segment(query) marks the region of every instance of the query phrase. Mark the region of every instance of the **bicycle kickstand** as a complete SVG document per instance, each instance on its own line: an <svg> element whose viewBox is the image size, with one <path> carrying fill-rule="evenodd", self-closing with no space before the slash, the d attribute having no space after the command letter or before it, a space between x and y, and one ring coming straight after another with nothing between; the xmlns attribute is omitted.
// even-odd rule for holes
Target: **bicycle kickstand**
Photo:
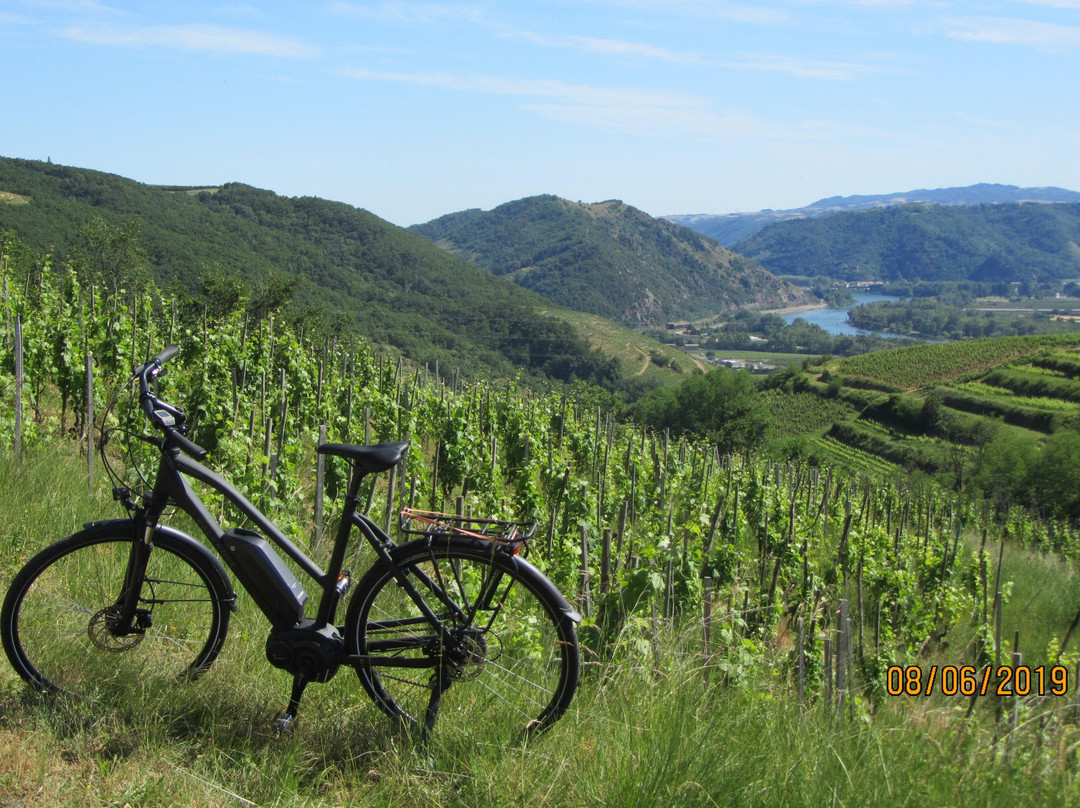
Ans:
<svg viewBox="0 0 1080 808"><path fill-rule="evenodd" d="M272 723L273 729L280 735L289 733L293 731L301 699L309 680L304 674L298 674L294 676L291 695L289 704L285 711L279 711L275 716Z"/></svg>
<svg viewBox="0 0 1080 808"><path fill-rule="evenodd" d="M425 713L421 737L425 742L429 739L435 723L442 696L452 684L452 679L445 669L432 674L431 682L431 693Z"/></svg>

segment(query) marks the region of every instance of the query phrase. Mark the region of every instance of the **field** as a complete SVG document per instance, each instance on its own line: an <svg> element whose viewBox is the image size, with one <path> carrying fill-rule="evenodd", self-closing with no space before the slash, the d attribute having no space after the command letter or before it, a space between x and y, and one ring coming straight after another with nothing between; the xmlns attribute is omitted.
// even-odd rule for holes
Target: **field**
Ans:
<svg viewBox="0 0 1080 808"><path fill-rule="evenodd" d="M730 358L737 359L747 362L759 362L780 367L784 367L801 365L807 358L806 354L784 353L761 351L746 351L721 349L716 351L717 358Z"/></svg>

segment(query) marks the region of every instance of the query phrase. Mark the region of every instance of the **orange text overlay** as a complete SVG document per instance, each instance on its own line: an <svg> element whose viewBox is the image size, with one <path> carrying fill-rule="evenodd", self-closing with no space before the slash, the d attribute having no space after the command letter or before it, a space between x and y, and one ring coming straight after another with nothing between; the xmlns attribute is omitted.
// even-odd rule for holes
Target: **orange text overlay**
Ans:
<svg viewBox="0 0 1080 808"><path fill-rule="evenodd" d="M948 696L1020 696L1043 695L1065 696L1069 690L1069 677L1067 668L1061 665L1029 667L1024 665L1014 666L987 666L980 668L968 666L934 665L925 667L914 665L903 666L893 665L886 670L886 690L889 695L926 696L937 694Z"/></svg>

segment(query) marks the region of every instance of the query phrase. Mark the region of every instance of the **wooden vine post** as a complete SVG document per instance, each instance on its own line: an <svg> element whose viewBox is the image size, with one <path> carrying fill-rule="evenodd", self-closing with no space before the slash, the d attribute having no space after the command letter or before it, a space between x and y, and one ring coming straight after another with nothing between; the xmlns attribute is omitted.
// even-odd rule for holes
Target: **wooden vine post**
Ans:
<svg viewBox="0 0 1080 808"><path fill-rule="evenodd" d="M319 548L321 544L323 535L325 472L325 454L316 453L316 474L314 516L315 525L313 543L315 548ZM323 423L319 425L318 441L320 445L326 442L327 436L327 425Z"/></svg>
<svg viewBox="0 0 1080 808"><path fill-rule="evenodd" d="M591 616L591 604L589 572L588 528L583 522L580 527L581 543L581 593L580 598L583 616L587 619Z"/></svg>
<svg viewBox="0 0 1080 808"><path fill-rule="evenodd" d="M92 493L94 482L94 440L93 436L94 420L93 373L94 364L92 351L88 350L86 354L86 409L87 473L88 488Z"/></svg>
<svg viewBox="0 0 1080 808"><path fill-rule="evenodd" d="M23 408L23 389L24 381L23 358L23 339L21 319L17 314L14 319L14 350L15 372L14 384L15 388L13 452L16 458L20 457L21 447Z"/></svg>

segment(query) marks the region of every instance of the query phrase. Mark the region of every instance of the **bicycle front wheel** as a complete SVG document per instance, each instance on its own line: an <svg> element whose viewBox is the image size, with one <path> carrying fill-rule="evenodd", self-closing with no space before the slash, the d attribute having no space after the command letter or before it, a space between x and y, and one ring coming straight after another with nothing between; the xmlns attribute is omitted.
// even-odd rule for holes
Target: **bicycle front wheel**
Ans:
<svg viewBox="0 0 1080 808"><path fill-rule="evenodd" d="M121 634L115 630L132 541L131 521L124 520L92 526L49 546L33 557L13 579L0 613L0 631L7 656L20 676L39 689L84 695L101 687L142 680L171 681L206 670L221 649L228 627L233 596L222 568L195 540L173 531L157 530L142 584L133 632Z"/></svg>
<svg viewBox="0 0 1080 808"><path fill-rule="evenodd" d="M545 729L566 711L578 682L580 663L574 612L550 582L535 567L488 542L458 540L421 541L402 546L392 554L405 580L399 580L391 567L379 563L361 580L348 612L345 639L350 652L366 659L357 668L362 685L387 715L431 729L436 719L458 725L454 731L479 732L494 740ZM425 610L435 616L445 629L437 632Z"/></svg>

